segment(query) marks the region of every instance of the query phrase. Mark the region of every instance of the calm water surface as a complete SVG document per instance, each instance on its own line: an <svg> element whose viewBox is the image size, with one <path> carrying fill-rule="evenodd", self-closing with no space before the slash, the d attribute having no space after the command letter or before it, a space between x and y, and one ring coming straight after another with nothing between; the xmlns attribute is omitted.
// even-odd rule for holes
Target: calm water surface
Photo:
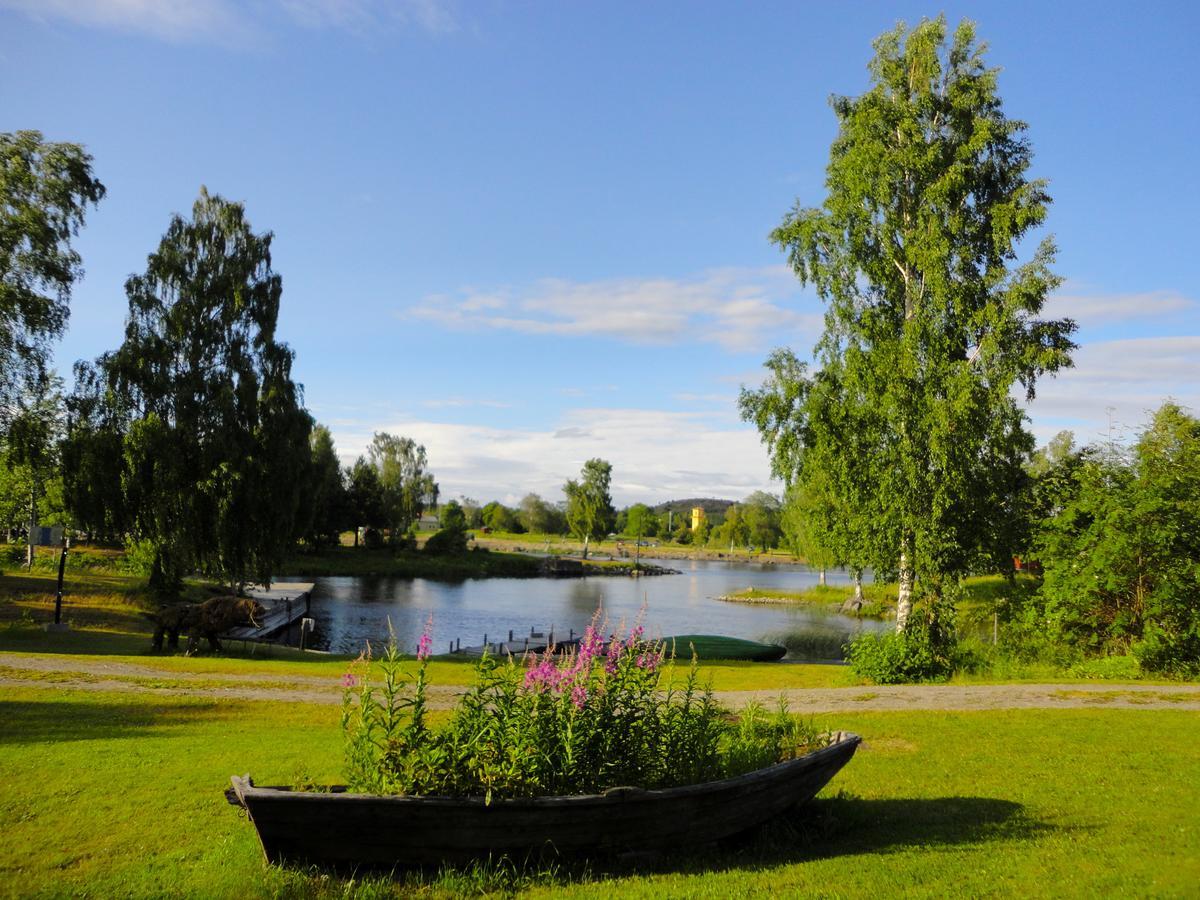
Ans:
<svg viewBox="0 0 1200 900"><path fill-rule="evenodd" d="M566 637L570 629L581 632L600 608L612 629L623 621L630 626L644 609L644 623L649 634L661 636L689 633L721 634L764 641L786 633L817 632L845 634L888 627L885 623L864 621L803 607L740 604L717 601L715 597L750 587L794 590L817 584L818 574L804 566L697 560L646 560L681 570L683 574L642 578L604 577L549 579L480 579L456 583L385 577L329 577L316 579L312 608L317 626L315 647L345 653L358 653L366 640L379 641L386 637L389 619L402 649L411 652L431 614L434 652L445 652L452 641L461 640L463 646L482 644L485 635L492 641L529 633L531 627ZM848 583L846 573L830 572L830 583Z"/></svg>

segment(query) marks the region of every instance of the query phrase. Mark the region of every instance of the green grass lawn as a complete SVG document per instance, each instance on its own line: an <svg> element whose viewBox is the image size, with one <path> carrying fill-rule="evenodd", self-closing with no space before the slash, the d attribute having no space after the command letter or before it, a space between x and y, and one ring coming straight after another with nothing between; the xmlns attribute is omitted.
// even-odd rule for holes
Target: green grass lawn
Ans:
<svg viewBox="0 0 1200 900"><path fill-rule="evenodd" d="M324 873L265 866L250 824L221 796L230 774L250 772L261 783L289 782L302 775L321 781L338 780L341 756L337 708L277 703L217 701L44 689L0 692L0 822L0 894L65 896L375 896L392 893L451 894L478 888L526 888L536 893L605 896L883 895L1188 895L1200 881L1200 819L1194 812L1200 789L1200 716L1180 711L1102 709L971 713L886 713L820 717L820 725L862 733L867 745L805 814L781 821L736 845L644 863L641 870L603 861L517 877L502 871L409 875L398 883L376 879L348 881Z"/></svg>

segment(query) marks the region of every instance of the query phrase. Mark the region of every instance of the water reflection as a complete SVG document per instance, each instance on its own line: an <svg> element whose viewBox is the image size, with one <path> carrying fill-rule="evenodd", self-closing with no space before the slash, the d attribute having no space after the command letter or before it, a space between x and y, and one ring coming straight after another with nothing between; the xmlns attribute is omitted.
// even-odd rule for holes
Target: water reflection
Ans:
<svg viewBox="0 0 1200 900"><path fill-rule="evenodd" d="M312 610L317 621L316 646L338 652L357 653L367 641L386 640L389 620L402 649L412 651L431 613L435 652L442 652L457 640L470 645L528 631L553 629L559 634L583 630L599 607L611 625L632 623L644 611L644 622L650 634L714 633L754 639L779 639L780 635L816 633L839 635L888 627L885 623L862 621L817 609L789 606L733 604L713 598L749 587L796 590L815 584L819 576L805 567L694 560L650 561L683 570L681 575L642 578L594 577L579 579L484 579L453 583L384 577L336 577L316 579ZM831 573L830 582L847 583L845 573Z"/></svg>

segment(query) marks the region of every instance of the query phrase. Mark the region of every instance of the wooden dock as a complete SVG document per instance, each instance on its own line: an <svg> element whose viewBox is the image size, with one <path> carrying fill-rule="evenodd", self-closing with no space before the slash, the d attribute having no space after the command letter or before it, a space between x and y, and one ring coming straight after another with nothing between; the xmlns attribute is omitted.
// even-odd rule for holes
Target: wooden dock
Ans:
<svg viewBox="0 0 1200 900"><path fill-rule="evenodd" d="M311 593L314 587L313 583L285 582L276 582L269 589L253 586L246 589L246 594L259 602L264 607L264 613L258 626L250 625L236 627L221 635L223 639L257 642L275 641L281 637L286 641L301 619L310 616Z"/></svg>
<svg viewBox="0 0 1200 900"><path fill-rule="evenodd" d="M572 628L566 637L556 636L552 629L548 633L531 629L528 635L514 636L514 631L509 631L507 640L491 641L488 635L484 635L484 643L472 646L462 646L461 640L451 643L450 650L451 654L475 658L481 657L485 651L492 656L521 656L527 653L534 654L542 654L552 645L557 653L567 652L577 647L580 639Z"/></svg>

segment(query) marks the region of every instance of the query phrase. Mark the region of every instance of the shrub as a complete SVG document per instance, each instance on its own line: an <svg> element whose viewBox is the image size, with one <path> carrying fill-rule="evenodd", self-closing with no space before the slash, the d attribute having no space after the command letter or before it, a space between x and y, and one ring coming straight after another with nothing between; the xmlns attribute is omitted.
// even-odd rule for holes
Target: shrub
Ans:
<svg viewBox="0 0 1200 900"><path fill-rule="evenodd" d="M903 632L889 632L885 634L862 633L846 647L846 658L853 672L858 676L879 684L892 684L944 680L952 670L952 662L943 648L936 647L926 631L918 626L913 626Z"/></svg>
<svg viewBox="0 0 1200 900"><path fill-rule="evenodd" d="M1190 678L1200 675L1200 622L1193 625L1190 633L1172 633L1155 625L1147 626L1142 639L1132 645L1131 652L1142 668L1174 677Z"/></svg>
<svg viewBox="0 0 1200 900"><path fill-rule="evenodd" d="M434 556L459 555L467 552L467 536L465 530L447 527L439 530L428 538L423 548L424 552Z"/></svg>
<svg viewBox="0 0 1200 900"><path fill-rule="evenodd" d="M643 640L641 627L605 642L591 625L574 652L557 657L549 652L522 662L482 657L474 686L463 695L447 726L434 732L425 722L426 666L429 654L428 630L417 653L420 663L411 689L402 677L394 640L381 662L383 683L375 688L364 681L366 660L346 676L342 720L346 741L348 785L358 791L453 796L522 797L599 792L618 785L650 789L702 782L744 773L800 754L827 741L810 726L791 718L783 706L771 717L755 706L737 720L716 702L709 687L699 685L695 660L681 688L673 686L664 643Z"/></svg>
<svg viewBox="0 0 1200 900"><path fill-rule="evenodd" d="M1104 680L1134 680L1142 677L1142 668L1137 657L1126 655L1098 657L1080 662L1070 667L1069 674L1075 677Z"/></svg>

